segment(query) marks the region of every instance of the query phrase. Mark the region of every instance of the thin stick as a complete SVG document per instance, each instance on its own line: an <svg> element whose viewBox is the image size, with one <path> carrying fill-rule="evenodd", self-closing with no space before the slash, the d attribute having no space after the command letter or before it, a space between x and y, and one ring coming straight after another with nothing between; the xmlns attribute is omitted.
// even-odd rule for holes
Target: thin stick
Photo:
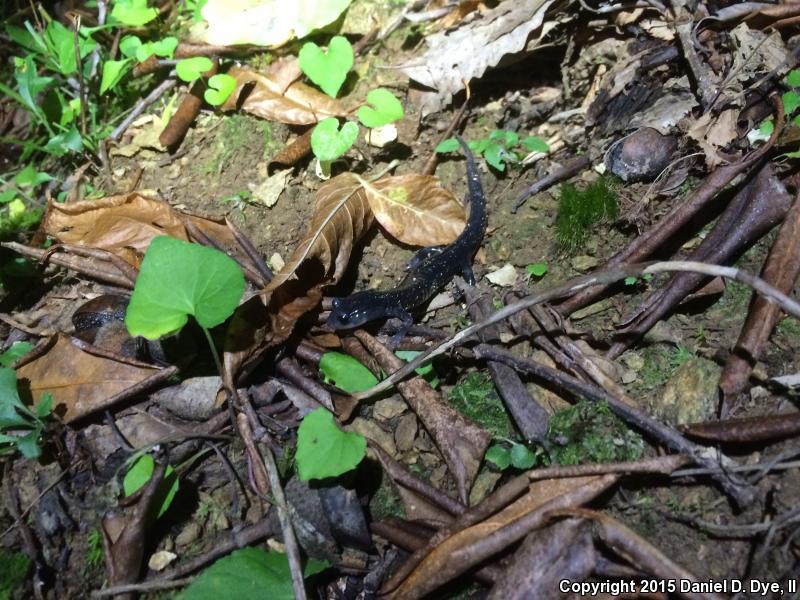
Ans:
<svg viewBox="0 0 800 600"><path fill-rule="evenodd" d="M586 288L599 285L606 285L629 277L664 272L680 271L695 272L736 280L751 287L764 297L778 305L787 313L800 319L800 304L765 281L740 269L691 261L663 261L661 262L623 265L607 270L576 278L568 282L504 307L482 322L474 324L454 334L438 345L424 352L372 388L351 396L358 401L369 398L389 389L413 372L418 367L432 359L463 343L477 332L518 312L539 304L572 294Z"/></svg>

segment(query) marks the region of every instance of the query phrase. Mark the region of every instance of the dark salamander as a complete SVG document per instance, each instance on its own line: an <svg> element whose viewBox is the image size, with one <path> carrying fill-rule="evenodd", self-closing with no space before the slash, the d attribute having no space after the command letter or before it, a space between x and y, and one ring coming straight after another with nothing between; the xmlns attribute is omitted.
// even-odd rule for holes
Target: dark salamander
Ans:
<svg viewBox="0 0 800 600"><path fill-rule="evenodd" d="M486 202L473 155L464 140L457 137L465 155L468 189L467 203L469 214L465 227L459 236L449 245L424 248L417 253L409 264L409 273L396 288L385 291L366 290L358 292L346 297L333 299L332 310L327 322L332 329L345 329L357 327L379 318L396 317L402 320L402 327L392 339L392 345L398 344L413 323L412 311L427 302L457 274L462 274L469 283L475 283L471 264L474 255L482 242L487 225Z"/></svg>

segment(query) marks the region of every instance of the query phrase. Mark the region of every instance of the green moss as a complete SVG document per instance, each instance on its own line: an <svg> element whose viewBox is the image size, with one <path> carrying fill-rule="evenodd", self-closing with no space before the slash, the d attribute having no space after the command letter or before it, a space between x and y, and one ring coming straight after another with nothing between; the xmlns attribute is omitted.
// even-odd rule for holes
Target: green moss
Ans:
<svg viewBox="0 0 800 600"><path fill-rule="evenodd" d="M644 447L644 442L638 434L628 429L624 422L614 415L606 403L581 401L574 406L558 412L551 418L548 436L551 442L551 457L557 464L570 465L586 463L599 463L636 460L641 457Z"/></svg>
<svg viewBox="0 0 800 600"><path fill-rule="evenodd" d="M578 190L573 184L563 184L560 189L558 214L556 222L556 236L558 244L562 249L569 251L578 249L586 239L594 226L599 223L612 221L618 216L618 204L617 197L608 178L602 178L588 186L583 190Z"/></svg>
<svg viewBox="0 0 800 600"><path fill-rule="evenodd" d="M639 376L644 386L651 389L663 386L677 368L695 355L689 349L683 346L672 347L667 345L659 344L645 348L642 353L644 364L639 372Z"/></svg>
<svg viewBox="0 0 800 600"><path fill-rule="evenodd" d="M453 404L463 415L479 424L489 431L495 437L516 437L515 429L495 388L490 376L485 372L473 372L464 377L453 389L450 394L450 399Z"/></svg>
<svg viewBox="0 0 800 600"><path fill-rule="evenodd" d="M388 517L392 517L405 518L405 513L400 496L388 476L384 475L380 486L370 501L370 512L372 517L377 520L384 519Z"/></svg>
<svg viewBox="0 0 800 600"><path fill-rule="evenodd" d="M22 597L22 589L31 565L30 559L23 552L12 552L4 549L0 549L0 562L3 566L0 569L0 600L9 600Z"/></svg>
<svg viewBox="0 0 800 600"><path fill-rule="evenodd" d="M796 340L800 339L800 319L789 316L787 316L777 324L776 330L778 334L791 340Z"/></svg>

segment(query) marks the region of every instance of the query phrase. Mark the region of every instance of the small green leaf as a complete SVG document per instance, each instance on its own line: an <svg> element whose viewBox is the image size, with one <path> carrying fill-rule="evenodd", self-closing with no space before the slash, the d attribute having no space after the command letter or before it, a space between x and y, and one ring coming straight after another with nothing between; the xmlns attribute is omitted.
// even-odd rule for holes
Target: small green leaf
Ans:
<svg viewBox="0 0 800 600"><path fill-rule="evenodd" d="M534 263L526 266L526 270L529 275L536 277L541 277L546 274L548 270L548 266L544 263Z"/></svg>
<svg viewBox="0 0 800 600"><path fill-rule="evenodd" d="M434 151L438 153L445 153L457 151L459 148L459 144L456 138L447 138L441 142L435 147Z"/></svg>
<svg viewBox="0 0 800 600"><path fill-rule="evenodd" d="M29 421L20 414L29 415L30 411L26 408L20 399L17 388L17 380L15 370L8 368L0 368L0 429L21 426L30 427Z"/></svg>
<svg viewBox="0 0 800 600"><path fill-rule="evenodd" d="M352 47L348 40L342 36L336 36L331 39L326 53L313 42L305 43L298 54L300 69L317 85L328 95L335 98L353 64L353 52Z"/></svg>
<svg viewBox="0 0 800 600"><path fill-rule="evenodd" d="M134 56L137 61L141 63L145 61L151 57L154 53L153 45L151 42L147 42L138 47L136 51Z"/></svg>
<svg viewBox="0 0 800 600"><path fill-rule="evenodd" d="M205 89L204 96L207 103L213 106L220 106L225 102L234 90L236 86L236 79L228 74L217 74L208 79L209 89Z"/></svg>
<svg viewBox="0 0 800 600"><path fill-rule="evenodd" d="M18 437L15 443L17 448L26 459L37 459L41 454L41 448L39 443L39 439L41 435L41 427L37 427L24 435Z"/></svg>
<svg viewBox="0 0 800 600"><path fill-rule="evenodd" d="M511 464L516 468L523 470L530 469L534 464L536 460L536 455L525 446L521 444L513 444L510 453Z"/></svg>
<svg viewBox="0 0 800 600"><path fill-rule="evenodd" d="M39 402L35 405L34 410L35 415L39 418L42 419L50 415L52 411L53 403L53 396L49 393L45 393L41 398Z"/></svg>
<svg viewBox="0 0 800 600"><path fill-rule="evenodd" d="M507 149L515 147L519 141L519 137L516 132L504 130L493 130L489 137L490 140L497 143Z"/></svg>
<svg viewBox="0 0 800 600"><path fill-rule="evenodd" d="M113 20L130 27L137 28L142 26L148 23L157 17L159 13L157 8L149 8L147 5L147 0L115 0L114 6L110 15Z"/></svg>
<svg viewBox="0 0 800 600"><path fill-rule="evenodd" d="M198 577L178 596L176 600L218 600L222 598L235 598L239 600L295 600L288 560L285 554L251 547L237 550L215 562ZM328 567L326 562L310 559L304 570L304 577L308 577Z"/></svg>
<svg viewBox="0 0 800 600"><path fill-rule="evenodd" d="M143 44L139 37L135 35L126 35L120 40L119 47L120 52L127 58L134 58L139 48L141 48Z"/></svg>
<svg viewBox="0 0 800 600"><path fill-rule="evenodd" d="M324 408L318 408L305 416L298 430L297 441L296 460L299 478L304 481L334 477L353 469L359 464L365 455L366 441L364 437L356 433L343 431L335 424L333 415Z"/></svg>
<svg viewBox="0 0 800 600"><path fill-rule="evenodd" d="M200 78L202 74L208 71L213 67L213 63L209 58L202 56L198 56L181 60L176 65L176 71L179 78L185 82L190 83Z"/></svg>
<svg viewBox="0 0 800 600"><path fill-rule="evenodd" d="M130 496L146 484L150 479L155 468L155 462L152 456L144 453L130 468L123 479L123 490L126 497ZM161 482L157 490L154 502L159 508L156 518L162 516L172 502L179 486L177 474L171 466L167 465Z"/></svg>
<svg viewBox="0 0 800 600"><path fill-rule="evenodd" d="M432 363L425 363L420 367L416 368L415 372L426 380L434 390L439 385L440 381L436 374ZM394 353L400 358L407 362L409 362L421 353L421 351L407 350L399 350Z"/></svg>
<svg viewBox="0 0 800 600"><path fill-rule="evenodd" d="M498 144L492 143L487 146L483 152L483 156L487 163L499 171L504 171L507 154L504 148Z"/></svg>
<svg viewBox="0 0 800 600"><path fill-rule="evenodd" d="M624 279L624 284L630 286L630 285L634 285L638 282L638 278L634 276L629 276Z"/></svg>
<svg viewBox="0 0 800 600"><path fill-rule="evenodd" d="M511 465L511 455L508 449L501 445L494 445L488 449L485 454L485 459L493 464L503 471Z"/></svg>
<svg viewBox="0 0 800 600"><path fill-rule="evenodd" d="M232 313L238 304L244 291L245 283L242 272L234 260L217 250L165 236L160 236L153 239L145 254L125 318L126 327L132 336L140 335L152 340L180 330L187 321L190 313L203 328L211 328L225 321Z"/></svg>
<svg viewBox="0 0 800 600"><path fill-rule="evenodd" d="M15 176L14 181L16 184L22 187L35 187L41 184L52 180L53 178L48 174L44 172L39 172L31 165L29 165L24 168Z"/></svg>
<svg viewBox="0 0 800 600"><path fill-rule="evenodd" d="M782 95L782 99L784 107L784 111L786 115L791 115L800 105L800 96L797 92L791 91L787 91Z"/></svg>
<svg viewBox="0 0 800 600"><path fill-rule="evenodd" d="M17 195L17 189L11 188L0 193L0 204L8 203L16 199Z"/></svg>
<svg viewBox="0 0 800 600"><path fill-rule="evenodd" d="M760 135L766 138L770 137L774 130L774 123L771 118L767 120L763 121L759 127L758 131Z"/></svg>
<svg viewBox="0 0 800 600"><path fill-rule="evenodd" d="M550 149L549 145L545 141L538 137L534 136L528 136L521 141L522 146L529 152L533 152L548 153Z"/></svg>
<svg viewBox="0 0 800 600"><path fill-rule="evenodd" d="M169 36L157 41L151 43L153 51L158 57L172 59L178 44L178 39L173 36Z"/></svg>
<svg viewBox="0 0 800 600"><path fill-rule="evenodd" d="M378 383L376 377L361 363L351 356L336 352L325 352L320 360L319 367L325 378L326 383L331 383L337 387L349 393L354 393L366 390Z"/></svg>
<svg viewBox="0 0 800 600"><path fill-rule="evenodd" d="M15 342L6 350L0 354L0 366L5 367L9 367L20 358L29 352L35 347L30 342L20 341L19 342Z"/></svg>
<svg viewBox="0 0 800 600"><path fill-rule="evenodd" d="M311 144L314 155L321 161L332 161L345 153L354 143L358 135L358 127L354 122L348 121L339 129L338 118L330 117L319 122L314 129L311 136Z"/></svg>
<svg viewBox="0 0 800 600"><path fill-rule="evenodd" d="M786 80L787 84L792 87L800 87L800 70L793 70L788 73Z"/></svg>
<svg viewBox="0 0 800 600"><path fill-rule="evenodd" d="M51 138L43 148L48 153L57 156L62 156L72 152L79 152L83 147L83 141L76 127L73 125L70 129L65 132L56 135Z"/></svg>
<svg viewBox="0 0 800 600"><path fill-rule="evenodd" d="M390 91L383 88L379 88L371 91L367 94L366 101L373 107L363 106L359 108L357 113L359 121L366 127L371 128L377 128L398 120L402 119L404 114L402 104Z"/></svg>
<svg viewBox="0 0 800 600"><path fill-rule="evenodd" d="M103 67L101 83L99 93L102 94L116 86L126 73L131 62L131 59L127 58L122 60L110 60L104 62Z"/></svg>

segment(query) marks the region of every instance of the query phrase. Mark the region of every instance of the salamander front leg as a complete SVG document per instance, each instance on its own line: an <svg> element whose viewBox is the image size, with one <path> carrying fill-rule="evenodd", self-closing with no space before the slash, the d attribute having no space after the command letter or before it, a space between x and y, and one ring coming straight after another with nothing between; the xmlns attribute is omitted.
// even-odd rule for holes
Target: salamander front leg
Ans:
<svg viewBox="0 0 800 600"><path fill-rule="evenodd" d="M414 270L421 264L433 256L441 252L446 247L443 245L427 247L418 250L409 261L406 267L406 270Z"/></svg>
<svg viewBox="0 0 800 600"><path fill-rule="evenodd" d="M399 318L402 322L400 327L389 341L388 348L393 352L404 338L413 324L413 317L409 312L399 309L390 315Z"/></svg>
<svg viewBox="0 0 800 600"><path fill-rule="evenodd" d="M462 267L462 275L464 279L469 285L474 286L476 282L474 274L471 263L467 262Z"/></svg>

